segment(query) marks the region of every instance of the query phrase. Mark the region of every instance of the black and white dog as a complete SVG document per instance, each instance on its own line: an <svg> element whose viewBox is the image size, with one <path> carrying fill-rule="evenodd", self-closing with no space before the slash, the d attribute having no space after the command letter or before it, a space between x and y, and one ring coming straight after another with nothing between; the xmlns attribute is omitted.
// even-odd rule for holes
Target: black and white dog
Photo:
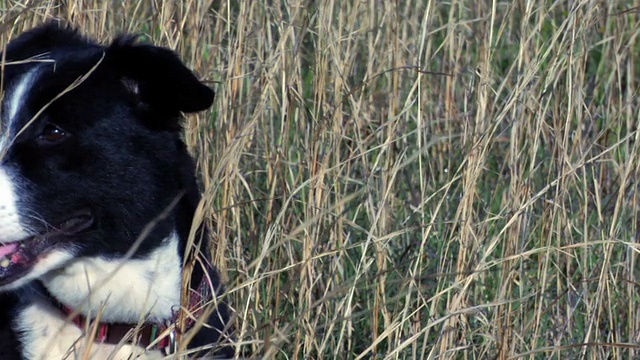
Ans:
<svg viewBox="0 0 640 360"><path fill-rule="evenodd" d="M3 95L0 116L0 359L154 359L171 352L176 336L189 343L189 348L210 349L227 337L228 308L216 299L221 290L216 271L203 260L207 252L202 229L191 225L200 198L193 161L181 139L180 113L202 111L212 104L214 93L194 76L170 50L137 43L134 36L121 36L109 46L101 46L69 29L47 24L25 33L10 42L2 56L0 80ZM213 356L233 357L232 348L218 346ZM183 280L183 269L193 269L189 278ZM181 284L189 282L190 286L183 292Z"/></svg>

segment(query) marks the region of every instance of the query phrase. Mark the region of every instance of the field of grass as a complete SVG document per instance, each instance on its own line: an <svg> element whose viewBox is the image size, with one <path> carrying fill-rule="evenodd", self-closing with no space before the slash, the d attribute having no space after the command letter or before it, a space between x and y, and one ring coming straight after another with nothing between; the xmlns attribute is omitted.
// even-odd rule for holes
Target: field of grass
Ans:
<svg viewBox="0 0 640 360"><path fill-rule="evenodd" d="M639 187L640 151L638 84L640 72L640 9L636 1L455 1L413 0L311 1L127 1L70 0L66 1L0 1L1 44L45 19L57 19L77 26L85 33L107 41L122 32L140 32L149 41L173 48L217 93L212 111L185 120L186 140L197 157L205 193L203 220L213 228L214 257L228 284L227 300L235 310L239 353L246 357L288 359L619 359L640 359Z"/></svg>

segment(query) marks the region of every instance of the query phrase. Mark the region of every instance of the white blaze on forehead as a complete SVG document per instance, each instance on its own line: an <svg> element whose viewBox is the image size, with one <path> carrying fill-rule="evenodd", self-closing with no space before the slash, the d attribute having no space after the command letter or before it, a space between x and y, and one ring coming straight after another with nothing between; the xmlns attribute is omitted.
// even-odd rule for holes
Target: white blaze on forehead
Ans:
<svg viewBox="0 0 640 360"><path fill-rule="evenodd" d="M20 76L17 80L15 84L5 91L3 103L3 125L0 138L0 154L3 154L10 143L11 137L20 129L13 129L18 114L25 102L29 92L34 83L38 67L36 66Z"/></svg>
<svg viewBox="0 0 640 360"><path fill-rule="evenodd" d="M13 124L18 113L24 102L29 90L33 84L37 68L36 66L20 76L17 82L9 91L5 96L6 102L5 111L7 111L7 124L9 125Z"/></svg>
<svg viewBox="0 0 640 360"><path fill-rule="evenodd" d="M0 245L21 240L29 236L27 232L20 223L20 219L18 211L17 199L18 197L16 187L13 179L9 171L4 166L0 166Z"/></svg>

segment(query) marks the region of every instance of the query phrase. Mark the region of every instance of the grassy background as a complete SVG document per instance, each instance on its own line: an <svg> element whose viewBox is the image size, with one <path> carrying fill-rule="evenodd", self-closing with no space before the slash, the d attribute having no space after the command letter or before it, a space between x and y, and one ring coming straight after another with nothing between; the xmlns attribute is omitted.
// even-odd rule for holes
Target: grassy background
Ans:
<svg viewBox="0 0 640 360"><path fill-rule="evenodd" d="M237 315L239 349L245 356L271 358L570 359L640 358L639 280L637 234L640 196L636 180L640 174L638 127L639 1L336 1L128 1L67 0L63 1L0 1L2 43L45 19L61 19L106 42L120 32L141 32L151 41L174 49L218 93L211 112L188 118L186 138L198 160L205 190L205 219L214 229L215 257L229 284L228 300Z"/></svg>

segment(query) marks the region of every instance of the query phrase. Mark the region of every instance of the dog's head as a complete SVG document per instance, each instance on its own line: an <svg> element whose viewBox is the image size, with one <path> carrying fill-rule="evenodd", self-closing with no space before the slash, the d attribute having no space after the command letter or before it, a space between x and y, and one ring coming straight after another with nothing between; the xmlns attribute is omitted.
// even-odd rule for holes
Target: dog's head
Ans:
<svg viewBox="0 0 640 360"><path fill-rule="evenodd" d="M151 231L140 243L135 256L144 256L175 229L175 216L157 217L167 211L171 214L179 209L169 207L179 196L197 193L192 162L180 137L179 117L182 112L193 112L207 109L213 101L213 92L193 75L170 50L136 43L134 38L122 37L105 47L91 42L71 30L48 25L24 34L9 43L4 54L4 64L0 76L3 93L0 121L0 288L15 288L52 270L79 256L98 256L113 258L123 257L149 224L154 224Z"/></svg>

